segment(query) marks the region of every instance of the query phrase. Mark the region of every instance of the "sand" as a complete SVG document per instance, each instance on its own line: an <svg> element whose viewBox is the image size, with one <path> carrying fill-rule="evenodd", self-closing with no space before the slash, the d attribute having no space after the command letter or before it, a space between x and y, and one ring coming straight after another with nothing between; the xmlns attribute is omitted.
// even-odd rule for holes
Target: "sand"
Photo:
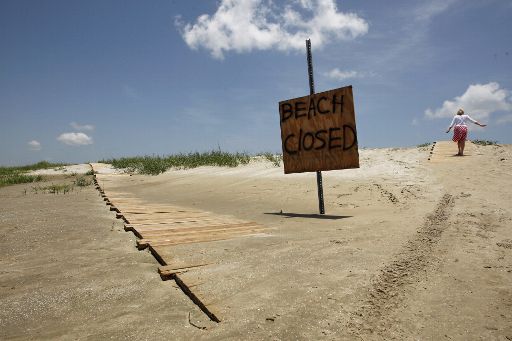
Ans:
<svg viewBox="0 0 512 341"><path fill-rule="evenodd" d="M58 175L67 174L72 175L70 174L82 175L87 173L91 171L91 166L88 164L78 164L74 165L69 165L52 168L44 169L37 170L29 172L30 175Z"/></svg>
<svg viewBox="0 0 512 341"><path fill-rule="evenodd" d="M212 322L170 281L162 282L155 271L159 264L146 252L137 253L132 233L125 233L92 188L68 195L22 194L26 184L0 189L2 241L0 338L27 339L77 339L124 338L124 334L146 339L255 339L286 340L290 339L369 340L512 339L512 239L511 174L512 146L482 146L470 145L465 157L444 156L428 161L430 148L360 149L361 169L323 172L326 216L319 216L314 173L284 175L282 169L262 160L237 168L203 167L191 170L173 170L157 176L118 176L108 186L152 204L178 205L257 222L268 228L264 233L222 241L180 245L163 249L167 258L179 262L207 262L211 264L187 272L182 275L219 315L221 323ZM88 281L95 281L90 297L78 294L59 300L39 300L38 309L31 312L31 297L58 297L67 292L83 292ZM111 301L91 298L105 296L107 292L114 297ZM80 277L80 281L67 277L70 272Z"/></svg>

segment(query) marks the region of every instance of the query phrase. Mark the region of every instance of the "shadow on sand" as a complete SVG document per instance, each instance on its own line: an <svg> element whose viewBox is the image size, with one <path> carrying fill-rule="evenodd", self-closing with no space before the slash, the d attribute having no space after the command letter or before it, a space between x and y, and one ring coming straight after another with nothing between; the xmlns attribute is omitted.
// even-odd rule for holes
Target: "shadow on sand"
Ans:
<svg viewBox="0 0 512 341"><path fill-rule="evenodd" d="M272 215L283 216L287 218L308 218L319 219L336 220L340 219L349 218L353 216L328 215L324 214L325 215L319 214L303 214L299 213L279 212L267 212L263 214Z"/></svg>

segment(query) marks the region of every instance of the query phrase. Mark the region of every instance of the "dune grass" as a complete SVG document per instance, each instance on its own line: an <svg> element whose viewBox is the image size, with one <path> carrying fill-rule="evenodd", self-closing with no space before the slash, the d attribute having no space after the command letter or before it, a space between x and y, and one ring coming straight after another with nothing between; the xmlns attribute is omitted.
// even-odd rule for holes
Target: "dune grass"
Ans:
<svg viewBox="0 0 512 341"><path fill-rule="evenodd" d="M188 169L203 166L214 166L235 167L239 165L248 164L250 160L250 155L246 153L232 153L224 152L220 151L214 151L199 153L199 152L184 154L182 153L174 155L164 156L144 156L116 158L98 161L102 163L109 163L114 167L120 169L126 169L130 172L136 172L142 174L157 175L171 168L178 169Z"/></svg>
<svg viewBox="0 0 512 341"><path fill-rule="evenodd" d="M92 177L84 175L79 176L75 175L76 176L71 175L71 176L76 178L70 183L58 183L56 184L52 183L48 185L36 185L32 186L32 192L35 194L67 194L74 191L78 186L78 189L92 185Z"/></svg>
<svg viewBox="0 0 512 341"><path fill-rule="evenodd" d="M8 167L0 167L0 174L19 172L25 172L42 169L57 168L61 167L66 166L66 164L60 163L51 163L47 161L41 161L34 164L26 165L22 166Z"/></svg>
<svg viewBox="0 0 512 341"><path fill-rule="evenodd" d="M74 185L70 184L49 184L51 185L43 186L38 185L32 187L32 191L36 194L42 193L57 194L61 193L66 194L73 191L74 189Z"/></svg>
<svg viewBox="0 0 512 341"><path fill-rule="evenodd" d="M0 187L8 185L27 183L42 181L43 177L40 175L29 175L25 173L34 170L61 167L65 164L55 163L51 163L46 161L42 161L37 163L23 166L13 167L0 167Z"/></svg>
<svg viewBox="0 0 512 341"><path fill-rule="evenodd" d="M92 183L92 179L89 178L91 177L83 176L78 176L74 182L73 181L74 186L82 187L86 187L91 185Z"/></svg>
<svg viewBox="0 0 512 341"><path fill-rule="evenodd" d="M472 140L473 143L479 145L485 146L490 145L497 145L498 143L498 141L482 140L475 139L477 140Z"/></svg>
<svg viewBox="0 0 512 341"><path fill-rule="evenodd" d="M263 157L267 160L271 162L276 167L280 167L280 166L282 159L282 155L280 154L275 154L268 152L263 152L265 153L260 153L256 155L259 156Z"/></svg>
<svg viewBox="0 0 512 341"><path fill-rule="evenodd" d="M41 181L44 179L41 175L32 176L34 175L28 175L20 173L12 173L10 174L0 174L0 187L10 185L25 183L29 183Z"/></svg>

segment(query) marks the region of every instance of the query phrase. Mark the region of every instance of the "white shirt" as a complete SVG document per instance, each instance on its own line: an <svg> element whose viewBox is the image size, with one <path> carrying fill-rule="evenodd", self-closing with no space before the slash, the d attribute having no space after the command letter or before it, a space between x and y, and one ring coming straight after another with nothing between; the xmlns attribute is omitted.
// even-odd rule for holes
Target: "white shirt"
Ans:
<svg viewBox="0 0 512 341"><path fill-rule="evenodd" d="M455 125L459 125L466 126L466 122L469 121L470 121L476 124L477 121L470 117L469 115L464 114L462 115L455 115L453 119L449 128L453 127Z"/></svg>

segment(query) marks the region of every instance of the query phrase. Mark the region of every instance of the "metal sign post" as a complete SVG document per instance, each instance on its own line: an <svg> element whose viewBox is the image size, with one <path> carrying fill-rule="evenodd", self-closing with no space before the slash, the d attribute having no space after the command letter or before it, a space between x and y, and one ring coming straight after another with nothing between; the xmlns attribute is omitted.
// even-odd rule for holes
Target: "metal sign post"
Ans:
<svg viewBox="0 0 512 341"><path fill-rule="evenodd" d="M314 88L313 67L312 62L311 43L310 39L306 40L307 56L308 72L309 78L310 96L315 94ZM319 204L319 208L320 214L325 214L323 188L322 174L321 171L316 171L317 179L318 196Z"/></svg>

